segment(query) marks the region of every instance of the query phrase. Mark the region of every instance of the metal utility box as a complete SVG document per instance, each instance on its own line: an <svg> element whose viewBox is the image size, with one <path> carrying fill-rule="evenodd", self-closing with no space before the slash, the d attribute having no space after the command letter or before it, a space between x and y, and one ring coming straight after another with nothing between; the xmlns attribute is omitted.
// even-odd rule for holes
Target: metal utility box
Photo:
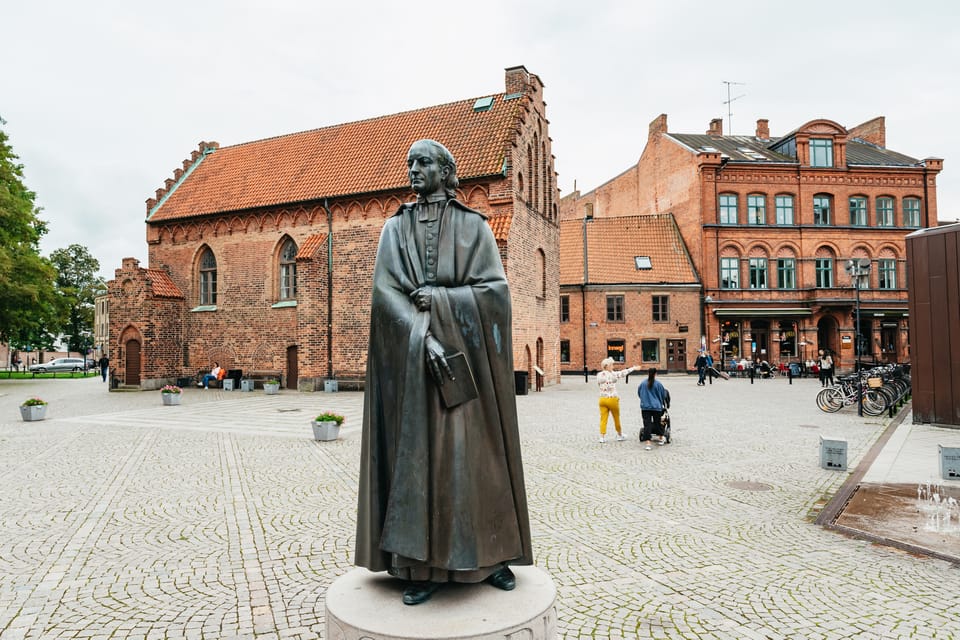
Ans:
<svg viewBox="0 0 960 640"><path fill-rule="evenodd" d="M224 391L230 391L234 390L234 380L231 378L225 378L222 382Z"/></svg>
<svg viewBox="0 0 960 640"><path fill-rule="evenodd" d="M240 391L254 391L255 384L254 380L250 379L241 379Z"/></svg>
<svg viewBox="0 0 960 640"><path fill-rule="evenodd" d="M906 236L909 313L913 422L934 424L947 427L960 428L960 223L920 230Z"/></svg>
<svg viewBox="0 0 960 640"><path fill-rule="evenodd" d="M324 380L324 391L328 393L338 392L338 384L337 380Z"/></svg>
<svg viewBox="0 0 960 640"><path fill-rule="evenodd" d="M956 480L960 481L960 447L945 447L942 445L938 445L939 453L939 465L941 478L948 480Z"/></svg>
<svg viewBox="0 0 960 640"><path fill-rule="evenodd" d="M847 469L847 440L826 438L822 436L820 438L820 467L824 469L843 471Z"/></svg>

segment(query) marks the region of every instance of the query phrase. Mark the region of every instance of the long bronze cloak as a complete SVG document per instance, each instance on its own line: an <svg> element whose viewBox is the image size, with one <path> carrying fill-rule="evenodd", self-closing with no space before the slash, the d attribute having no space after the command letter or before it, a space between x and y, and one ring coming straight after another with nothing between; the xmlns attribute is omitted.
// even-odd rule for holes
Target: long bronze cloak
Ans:
<svg viewBox="0 0 960 640"><path fill-rule="evenodd" d="M415 207L406 204L384 224L379 243L374 272L361 453L355 563L374 571L387 570L408 558L444 571L468 571L508 564L532 564L532 553L517 422L513 366L510 294L496 243L484 215L450 199L441 216L436 281L427 283L414 237ZM428 329L448 350L464 352L476 380L480 397L448 410L444 406L426 365L424 344ZM409 294L427 284L434 286L430 311L419 312Z"/></svg>

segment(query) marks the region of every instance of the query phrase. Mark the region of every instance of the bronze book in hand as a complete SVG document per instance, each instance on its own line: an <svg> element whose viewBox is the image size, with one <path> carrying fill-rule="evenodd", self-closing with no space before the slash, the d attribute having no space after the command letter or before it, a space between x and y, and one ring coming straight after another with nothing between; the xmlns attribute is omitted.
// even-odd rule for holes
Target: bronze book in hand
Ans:
<svg viewBox="0 0 960 640"><path fill-rule="evenodd" d="M447 377L445 370L442 374L443 383L438 386L445 408L450 409L478 397L478 391L475 380L464 353L459 351L445 356L446 361L452 372L454 379Z"/></svg>

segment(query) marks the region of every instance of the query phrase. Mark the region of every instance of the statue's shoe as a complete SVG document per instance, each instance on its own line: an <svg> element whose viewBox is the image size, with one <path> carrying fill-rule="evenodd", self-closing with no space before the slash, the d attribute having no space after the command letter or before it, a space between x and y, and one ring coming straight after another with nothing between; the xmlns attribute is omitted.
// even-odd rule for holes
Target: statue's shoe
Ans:
<svg viewBox="0 0 960 640"><path fill-rule="evenodd" d="M424 582L409 582L407 587L403 591L402 599L404 604L409 605L414 605L422 603L428 600L432 595L443 584L439 582L426 581Z"/></svg>
<svg viewBox="0 0 960 640"><path fill-rule="evenodd" d="M487 577L485 581L499 589L507 591L513 590L516 586L516 578L510 568L505 566Z"/></svg>

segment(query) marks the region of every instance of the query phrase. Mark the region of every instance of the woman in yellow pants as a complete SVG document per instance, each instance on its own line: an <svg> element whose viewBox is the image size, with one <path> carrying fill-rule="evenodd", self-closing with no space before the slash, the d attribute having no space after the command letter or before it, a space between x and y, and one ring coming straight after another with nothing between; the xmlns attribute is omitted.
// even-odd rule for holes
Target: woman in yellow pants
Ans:
<svg viewBox="0 0 960 640"><path fill-rule="evenodd" d="M600 391L599 407L600 411L600 436L599 440L601 444L606 442L606 435L608 415L612 413L617 434L617 441L622 441L626 439L622 433L619 406L619 396L617 390L617 381L637 369L639 367L634 366L618 371L613 370L614 359L609 357L601 361L601 369L596 376Z"/></svg>

